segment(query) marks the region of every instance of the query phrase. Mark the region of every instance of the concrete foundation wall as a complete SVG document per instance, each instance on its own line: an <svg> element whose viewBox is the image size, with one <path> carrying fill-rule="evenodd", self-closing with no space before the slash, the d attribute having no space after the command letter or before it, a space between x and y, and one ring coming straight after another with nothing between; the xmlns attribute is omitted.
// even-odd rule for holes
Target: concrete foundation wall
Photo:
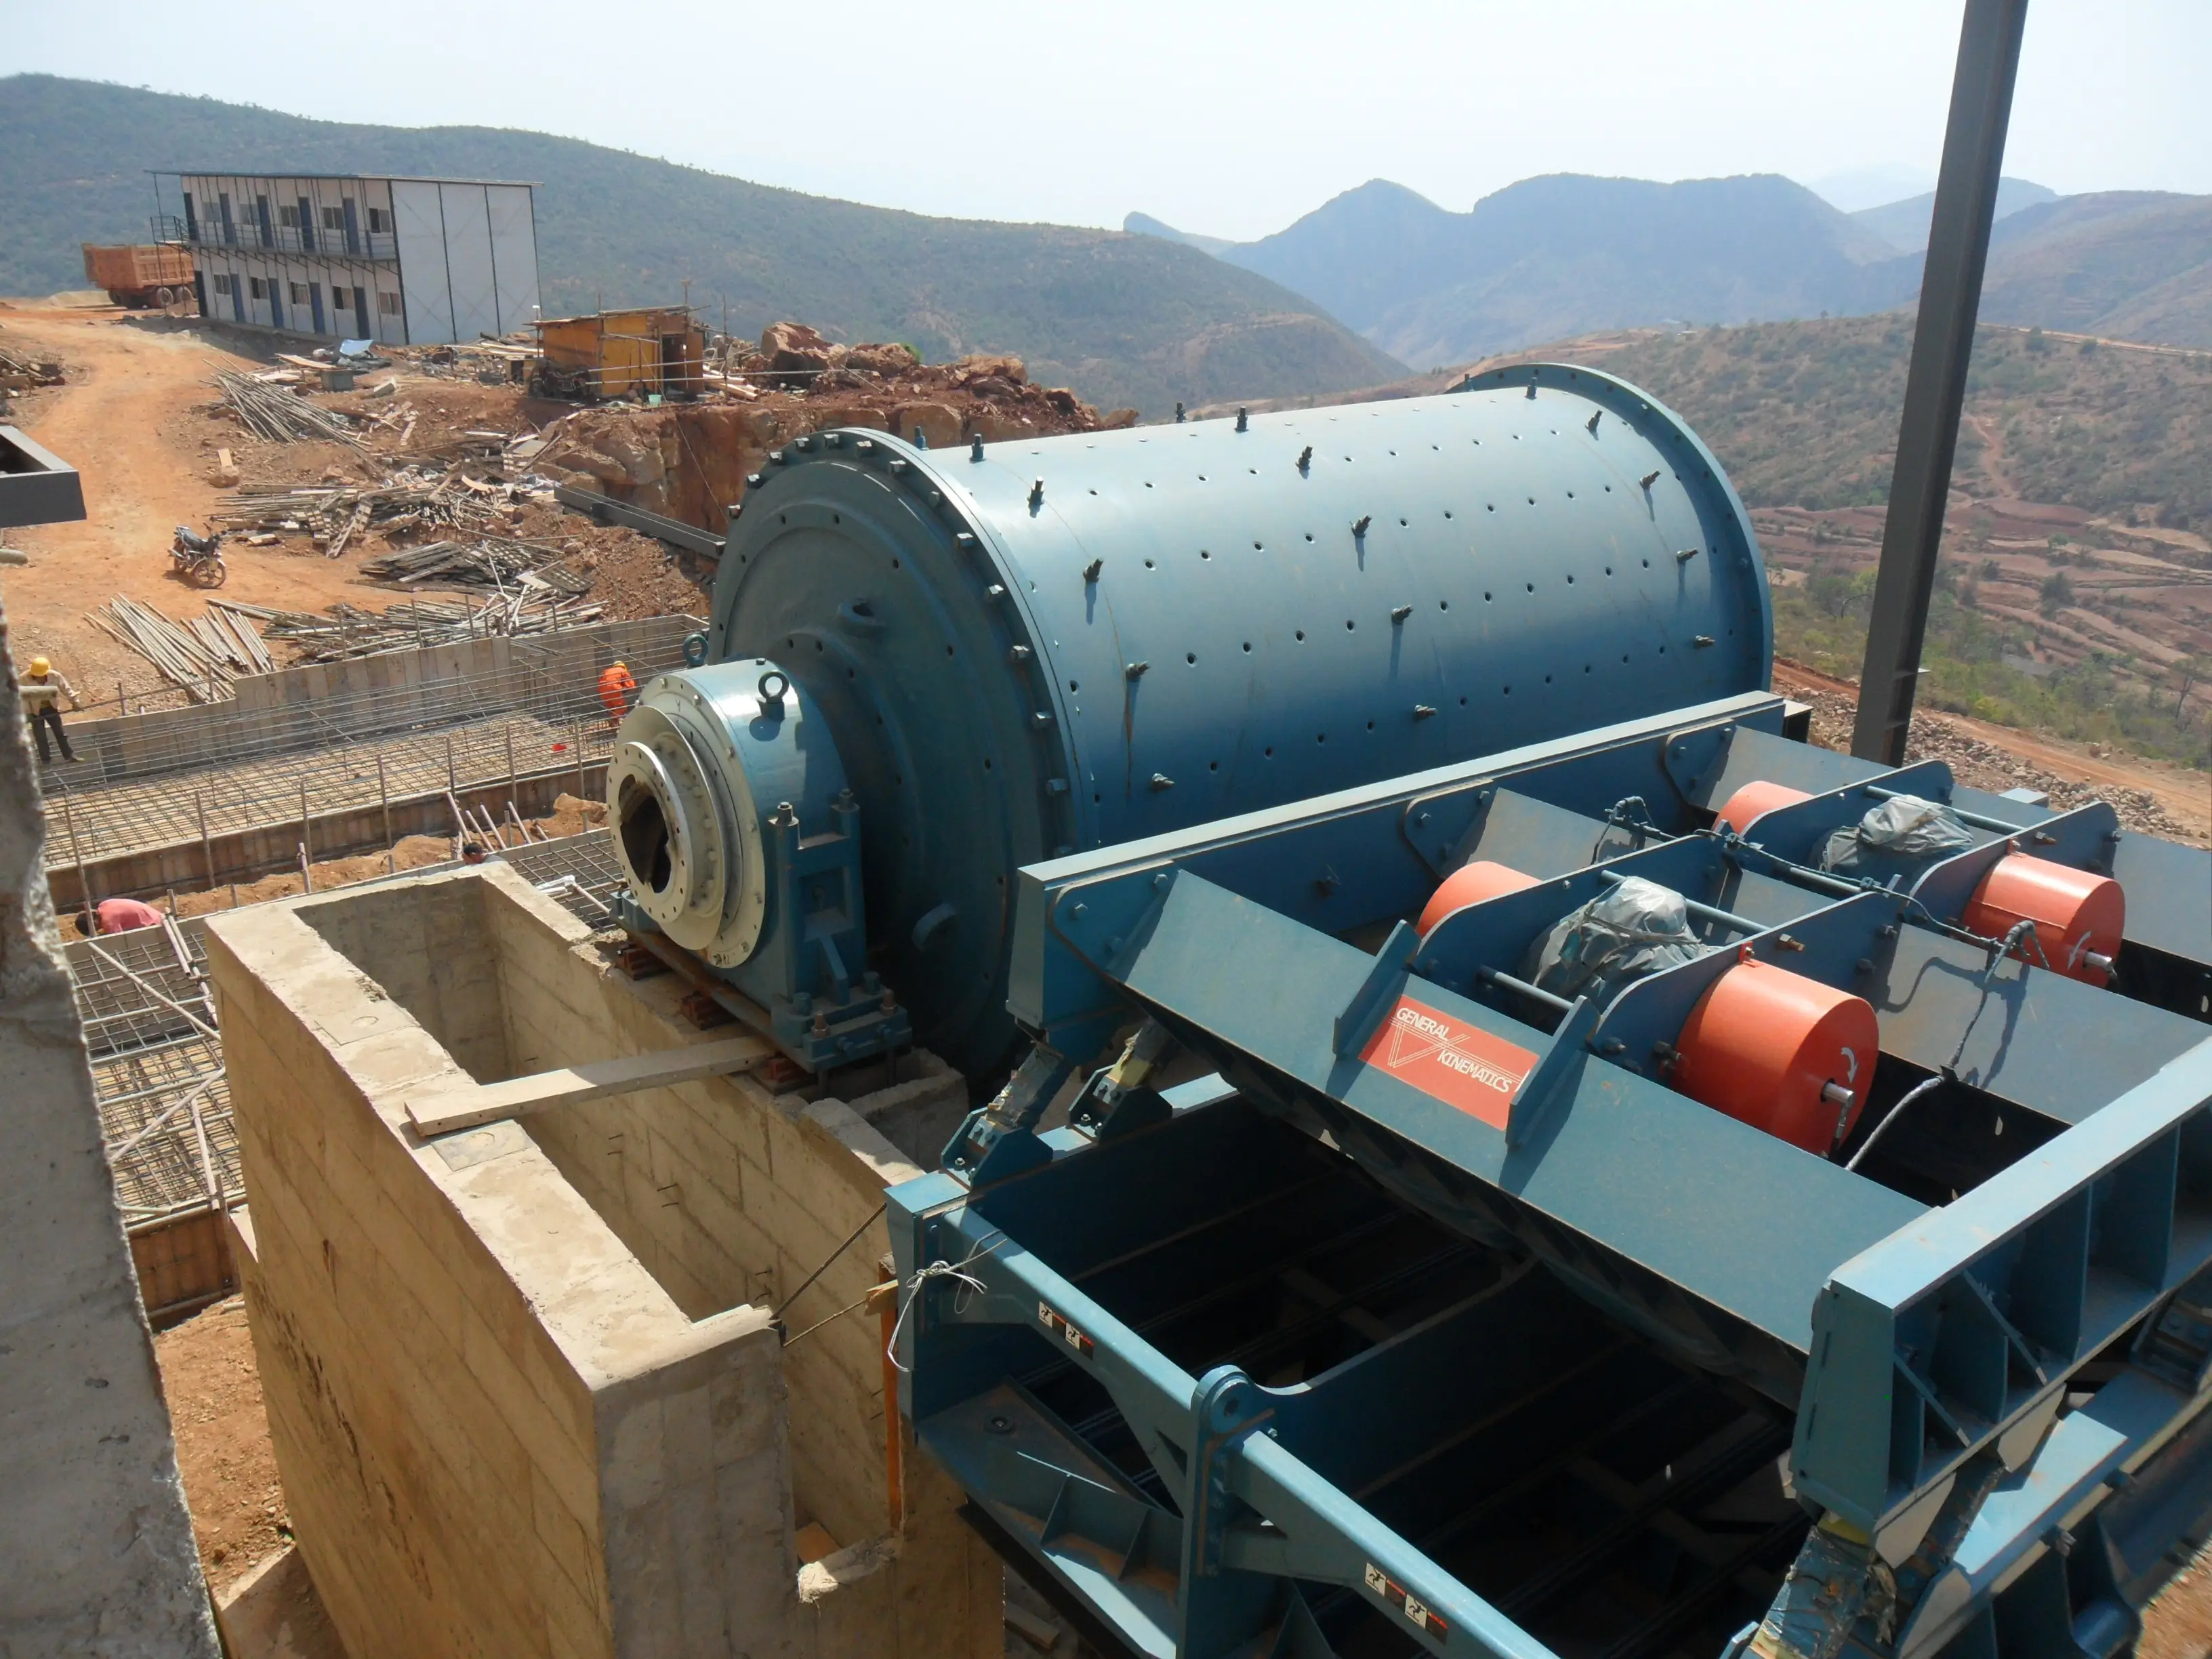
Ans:
<svg viewBox="0 0 2212 1659"><path fill-rule="evenodd" d="M860 1299L878 1279L890 1241L879 1212L885 1186L921 1171L843 1101L773 1095L747 1077L600 1100L529 1121L531 1135L678 1302L696 1317L750 1301L784 1310L786 1328L795 1333ZM580 923L550 928L538 910L501 902L489 906L512 1073L525 1073L683 1042L690 1031L672 1014L681 986L671 978L633 986L606 976ZM791 1455L799 1522L817 1522L846 1544L886 1528L883 1366L878 1321L857 1313L822 1328L784 1352L788 1385L809 1407L791 1422ZM939 1068L938 1094L965 1102L957 1078ZM824 1262L830 1264L795 1301L790 1298Z"/></svg>
<svg viewBox="0 0 2212 1659"><path fill-rule="evenodd" d="M101 1136L86 1049L42 874L45 826L23 723L0 718L0 1654L214 1658L216 1638L176 1467L173 1442ZM0 617L0 706L14 708L18 690Z"/></svg>
<svg viewBox="0 0 2212 1659"><path fill-rule="evenodd" d="M508 710L556 705L597 712L592 689L600 671L618 658L629 661L641 682L647 665L674 665L683 637L701 625L696 618L665 617L589 625L550 635L492 637L325 664L313 664L238 678L233 701L69 723L71 739L80 756L81 781L111 781L322 747L341 741Z"/></svg>
<svg viewBox="0 0 2212 1659"><path fill-rule="evenodd" d="M165 892L210 890L226 882L246 882L277 872L296 872L302 832L295 817L279 825L233 831L88 861L82 873L74 863L54 864L46 872L56 909L66 915L82 907L81 891L88 880L95 899L125 896L158 901ZM384 849L409 834L450 836L456 832L452 807L443 790L434 794L412 796L310 816L311 860L318 861ZM524 817L550 814L562 793L591 801L604 797L605 762L458 788L453 799L464 810L485 809L507 829L506 805L511 800Z"/></svg>
<svg viewBox="0 0 2212 1659"><path fill-rule="evenodd" d="M222 916L208 928L246 1175L252 1248L239 1254L281 1468L308 1567L355 1658L444 1654L995 1656L1001 1647L999 1565L956 1518L957 1494L912 1455L902 1528L887 1514L878 1321L856 1314L784 1350L757 1297L799 1281L872 1213L884 1182L912 1169L844 1104L775 1098L749 1083L720 1079L421 1142L404 1124L407 1091L693 1041L668 978L633 985L607 971L582 926L501 865ZM818 1314L833 1312L872 1281L884 1241L880 1219L822 1281ZM798 1508L849 1548L802 1572L793 1549Z"/></svg>

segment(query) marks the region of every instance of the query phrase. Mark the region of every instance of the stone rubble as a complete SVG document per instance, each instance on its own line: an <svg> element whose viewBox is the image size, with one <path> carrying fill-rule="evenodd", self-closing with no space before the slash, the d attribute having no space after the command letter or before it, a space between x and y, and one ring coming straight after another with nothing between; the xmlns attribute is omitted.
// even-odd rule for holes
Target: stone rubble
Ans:
<svg viewBox="0 0 2212 1659"><path fill-rule="evenodd" d="M840 345L803 324L780 321L763 331L757 349L729 352L702 400L653 407L613 404L576 410L549 426L533 465L549 475L717 532L771 449L807 433L838 427L878 429L940 448L962 446L978 435L988 442L1133 426L1138 411L1124 408L1103 414L1069 389L1036 386L1018 357L985 354L927 366L907 346L887 343Z"/></svg>

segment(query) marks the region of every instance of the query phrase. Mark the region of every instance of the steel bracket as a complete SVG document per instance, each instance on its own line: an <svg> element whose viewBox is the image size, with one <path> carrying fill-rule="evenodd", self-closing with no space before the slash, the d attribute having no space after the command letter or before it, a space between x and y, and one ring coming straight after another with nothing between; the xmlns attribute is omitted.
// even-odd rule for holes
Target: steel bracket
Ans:
<svg viewBox="0 0 2212 1659"><path fill-rule="evenodd" d="M1448 875L1466 860L1469 847L1478 836L1498 787L1495 779L1483 778L1443 789L1414 795L1407 801L1400 816L1400 830L1407 842L1439 878Z"/></svg>

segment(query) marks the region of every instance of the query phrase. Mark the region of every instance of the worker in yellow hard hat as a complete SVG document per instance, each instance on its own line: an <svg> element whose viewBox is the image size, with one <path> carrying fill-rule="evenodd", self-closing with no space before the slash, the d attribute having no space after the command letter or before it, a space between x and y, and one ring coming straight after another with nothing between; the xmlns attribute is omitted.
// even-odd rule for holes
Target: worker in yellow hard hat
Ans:
<svg viewBox="0 0 2212 1659"><path fill-rule="evenodd" d="M24 714L36 738L40 763L45 764L52 761L46 731L49 726L66 762L77 760L64 726L58 705L61 697L67 696L73 713L82 706L68 680L55 671L46 656L34 656L19 687Z"/></svg>
<svg viewBox="0 0 2212 1659"><path fill-rule="evenodd" d="M598 681L598 694L611 724L618 725L629 710L630 694L636 690L636 683L623 662L617 660L601 673Z"/></svg>

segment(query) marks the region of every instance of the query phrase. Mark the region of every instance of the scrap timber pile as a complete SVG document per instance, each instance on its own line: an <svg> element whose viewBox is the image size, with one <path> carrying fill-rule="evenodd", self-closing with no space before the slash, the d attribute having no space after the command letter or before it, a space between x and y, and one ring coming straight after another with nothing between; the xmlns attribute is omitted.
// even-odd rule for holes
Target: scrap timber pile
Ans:
<svg viewBox="0 0 2212 1659"><path fill-rule="evenodd" d="M1135 410L1102 414L1069 391L1032 385L1019 359L984 355L933 367L901 345L837 345L799 324L781 323L754 342L717 342L696 403L562 410L529 396L511 377L515 343L389 349L389 364L351 392L324 392L315 364L285 357L267 368L217 371L207 416L239 431L237 460L210 519L234 567L262 549L343 560L361 582L404 595L397 604L337 602L317 612L257 591L258 605L226 597L189 622L119 594L91 619L194 702L226 700L232 679L267 663L325 662L494 635L538 635L595 622L696 610L708 577L634 532L568 514L552 492L565 479L717 527L770 444L832 426L873 427L941 446L1133 424Z"/></svg>
<svg viewBox="0 0 2212 1659"><path fill-rule="evenodd" d="M507 520L517 502L544 492L529 483L473 478L458 464L435 471L420 465L404 465L382 483L302 485L283 489L244 491L223 497L212 519L216 527L264 535L305 531L328 556L335 558L366 531L374 530L386 537L430 531L478 531Z"/></svg>
<svg viewBox="0 0 2212 1659"><path fill-rule="evenodd" d="M56 362L27 356L0 345L0 400L9 392L64 384L64 376L62 365Z"/></svg>

